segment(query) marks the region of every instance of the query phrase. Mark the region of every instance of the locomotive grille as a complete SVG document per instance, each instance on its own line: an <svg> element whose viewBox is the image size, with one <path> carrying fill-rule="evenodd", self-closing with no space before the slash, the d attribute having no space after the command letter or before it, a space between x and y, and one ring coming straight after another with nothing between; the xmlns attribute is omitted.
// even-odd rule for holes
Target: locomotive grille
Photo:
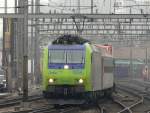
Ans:
<svg viewBox="0 0 150 113"><path fill-rule="evenodd" d="M73 95L75 93L80 93L84 91L84 87L80 85L81 86L73 86L63 85L61 86L49 86L49 91L57 94L69 95Z"/></svg>

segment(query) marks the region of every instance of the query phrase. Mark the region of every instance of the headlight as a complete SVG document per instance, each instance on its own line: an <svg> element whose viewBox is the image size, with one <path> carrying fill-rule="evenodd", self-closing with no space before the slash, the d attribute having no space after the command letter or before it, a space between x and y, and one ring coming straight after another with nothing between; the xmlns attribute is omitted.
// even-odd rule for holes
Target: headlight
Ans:
<svg viewBox="0 0 150 113"><path fill-rule="evenodd" d="M69 69L69 66L68 65L64 65L64 69Z"/></svg>
<svg viewBox="0 0 150 113"><path fill-rule="evenodd" d="M49 83L53 83L54 81L54 80L50 78L49 81Z"/></svg>
<svg viewBox="0 0 150 113"><path fill-rule="evenodd" d="M78 81L81 85L83 83L83 79L79 79L79 81Z"/></svg>

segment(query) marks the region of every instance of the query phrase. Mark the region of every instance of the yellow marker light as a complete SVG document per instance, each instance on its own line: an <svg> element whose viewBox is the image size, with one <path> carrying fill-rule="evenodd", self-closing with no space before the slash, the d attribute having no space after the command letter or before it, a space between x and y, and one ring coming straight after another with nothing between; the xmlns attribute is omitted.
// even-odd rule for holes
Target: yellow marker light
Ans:
<svg viewBox="0 0 150 113"><path fill-rule="evenodd" d="M49 81L49 83L53 83L54 81L54 80L50 78Z"/></svg>
<svg viewBox="0 0 150 113"><path fill-rule="evenodd" d="M64 69L69 69L69 66L68 65L64 65Z"/></svg>
<svg viewBox="0 0 150 113"><path fill-rule="evenodd" d="M83 79L79 79L79 81L78 81L81 85L83 83Z"/></svg>

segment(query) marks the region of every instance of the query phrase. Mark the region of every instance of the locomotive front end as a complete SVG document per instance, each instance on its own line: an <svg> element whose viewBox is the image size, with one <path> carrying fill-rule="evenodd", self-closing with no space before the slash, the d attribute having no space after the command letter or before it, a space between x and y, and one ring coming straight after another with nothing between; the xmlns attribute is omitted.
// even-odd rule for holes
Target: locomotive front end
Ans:
<svg viewBox="0 0 150 113"><path fill-rule="evenodd" d="M44 70L43 75L43 86L44 90L43 92L45 97L49 98L56 97L72 97L74 96L79 97L84 92L85 92L86 77L85 62L85 56L86 50L84 45L66 45L68 46L62 45L50 45L47 50L45 50L45 59L43 66Z"/></svg>

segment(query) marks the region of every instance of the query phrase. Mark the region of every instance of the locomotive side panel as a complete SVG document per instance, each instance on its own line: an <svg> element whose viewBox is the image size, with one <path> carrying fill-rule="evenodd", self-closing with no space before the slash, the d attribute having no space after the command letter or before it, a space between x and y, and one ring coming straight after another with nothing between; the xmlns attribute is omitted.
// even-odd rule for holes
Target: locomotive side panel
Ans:
<svg viewBox="0 0 150 113"><path fill-rule="evenodd" d="M91 71L92 83L93 91L100 90L102 90L102 75L101 71L102 73L101 60L101 54L98 52L93 52L92 55L92 62Z"/></svg>
<svg viewBox="0 0 150 113"><path fill-rule="evenodd" d="M104 74L102 74L103 78L102 76L103 80L103 89L105 89L113 87L114 81L113 71L113 67L114 63L113 62L113 58L111 57L103 57L102 60L102 65L103 69L102 73Z"/></svg>

